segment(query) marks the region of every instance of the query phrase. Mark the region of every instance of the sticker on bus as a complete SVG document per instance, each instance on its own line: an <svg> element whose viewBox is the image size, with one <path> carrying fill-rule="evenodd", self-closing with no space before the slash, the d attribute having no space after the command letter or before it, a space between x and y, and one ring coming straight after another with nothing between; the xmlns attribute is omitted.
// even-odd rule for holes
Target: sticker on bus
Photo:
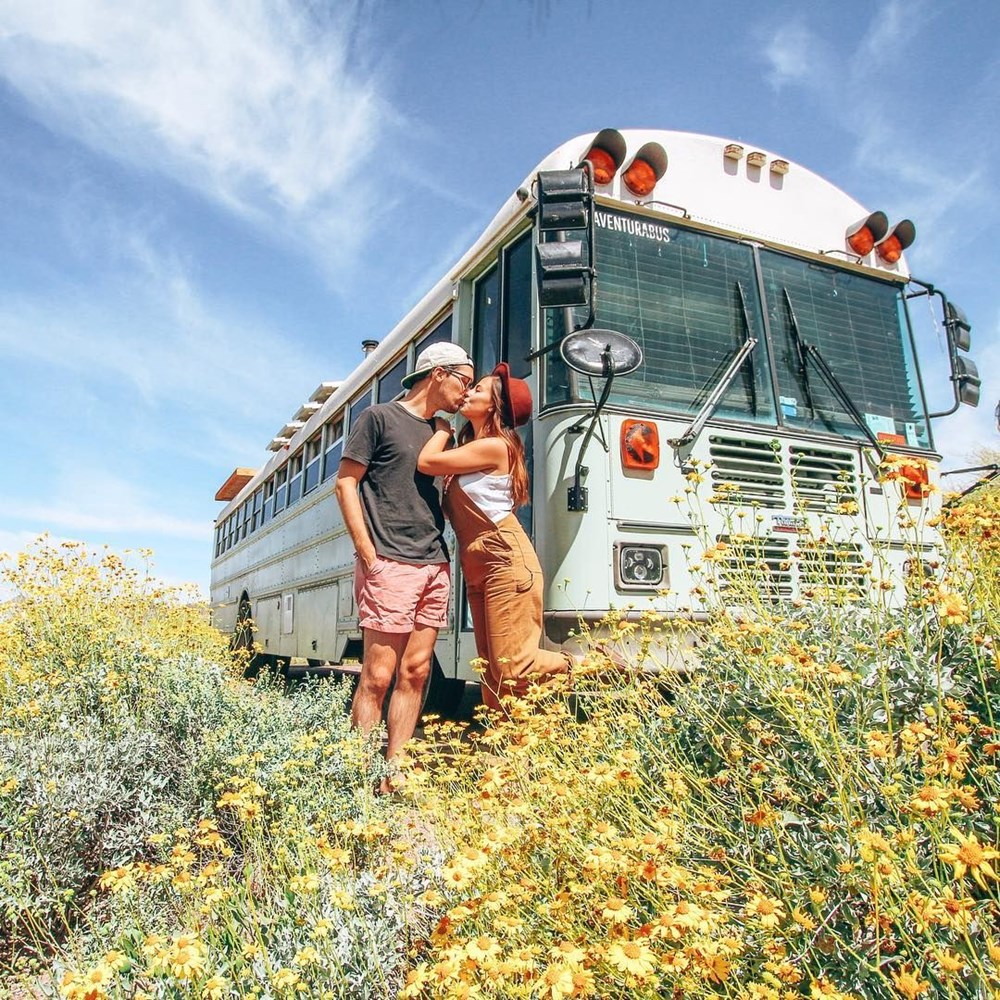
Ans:
<svg viewBox="0 0 1000 1000"><path fill-rule="evenodd" d="M807 522L804 517L785 514L772 514L771 519L771 528L772 532L794 533L804 530L807 526Z"/></svg>

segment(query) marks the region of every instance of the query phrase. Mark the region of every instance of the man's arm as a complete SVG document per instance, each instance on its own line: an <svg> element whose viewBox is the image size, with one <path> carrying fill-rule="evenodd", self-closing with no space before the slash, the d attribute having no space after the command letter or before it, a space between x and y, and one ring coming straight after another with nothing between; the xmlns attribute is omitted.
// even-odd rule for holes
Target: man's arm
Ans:
<svg viewBox="0 0 1000 1000"><path fill-rule="evenodd" d="M335 488L335 494L343 516L345 525L352 539L356 553L368 569L372 567L376 558L376 550L367 528L358 492L358 487L367 470L367 466L353 460L345 458L340 463Z"/></svg>

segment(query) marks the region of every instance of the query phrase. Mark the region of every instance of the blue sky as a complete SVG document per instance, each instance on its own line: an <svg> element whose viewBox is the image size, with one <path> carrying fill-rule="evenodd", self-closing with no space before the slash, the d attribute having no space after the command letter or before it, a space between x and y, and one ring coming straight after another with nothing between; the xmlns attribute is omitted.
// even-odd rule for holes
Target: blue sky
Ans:
<svg viewBox="0 0 1000 1000"><path fill-rule="evenodd" d="M158 575L207 587L216 491L234 466L261 466L266 444L320 381L342 378L361 359L361 339L382 336L465 249L537 161L567 138L604 127L658 127L714 134L760 146L822 174L871 208L916 221L918 237L908 256L913 273L945 289L973 321L973 357L984 376L982 407L935 422L945 468L965 464L978 447L1000 448L991 413L1000 393L1000 137L1000 4L987 0L760 4L733 0L684 5L660 0L357 0L353 3L176 0L125 5L107 0L0 0L0 429L7 446L0 486L0 550L16 550L40 533L121 548L153 548ZM920 352L933 409L949 405L945 352L930 325Z"/></svg>

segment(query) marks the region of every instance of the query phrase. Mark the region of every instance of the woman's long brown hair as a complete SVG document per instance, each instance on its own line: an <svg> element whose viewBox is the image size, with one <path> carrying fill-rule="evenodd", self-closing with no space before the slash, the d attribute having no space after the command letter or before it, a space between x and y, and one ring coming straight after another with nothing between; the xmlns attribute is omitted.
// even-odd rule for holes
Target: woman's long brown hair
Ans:
<svg viewBox="0 0 1000 1000"><path fill-rule="evenodd" d="M503 424L501 415L503 408L502 383L500 377L492 377L492 404L484 423L484 436L503 438L507 446L510 465L511 486L513 503L515 509L525 505L529 499L529 487L523 442L516 430ZM467 422L458 435L457 444L464 444L473 439L473 427Z"/></svg>

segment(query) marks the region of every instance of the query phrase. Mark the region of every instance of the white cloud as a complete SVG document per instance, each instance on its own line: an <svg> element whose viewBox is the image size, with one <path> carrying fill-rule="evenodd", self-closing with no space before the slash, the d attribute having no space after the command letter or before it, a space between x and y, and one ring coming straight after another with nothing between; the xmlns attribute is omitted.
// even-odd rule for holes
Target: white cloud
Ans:
<svg viewBox="0 0 1000 1000"><path fill-rule="evenodd" d="M52 124L105 154L163 174L195 189L288 241L304 240L317 259L333 268L347 260L371 224L374 203L366 177L378 142L401 121L382 97L375 74L360 62L363 4L341 6L337 13L324 13L289 0L206 3L192 0L124 5L108 0L89 0L72 4L38 0L0 9L0 73Z"/></svg>
<svg viewBox="0 0 1000 1000"><path fill-rule="evenodd" d="M765 46L764 52L769 68L768 78L773 86L778 87L791 82L807 82L819 75L817 63L819 40L801 21L781 25L774 33Z"/></svg>

